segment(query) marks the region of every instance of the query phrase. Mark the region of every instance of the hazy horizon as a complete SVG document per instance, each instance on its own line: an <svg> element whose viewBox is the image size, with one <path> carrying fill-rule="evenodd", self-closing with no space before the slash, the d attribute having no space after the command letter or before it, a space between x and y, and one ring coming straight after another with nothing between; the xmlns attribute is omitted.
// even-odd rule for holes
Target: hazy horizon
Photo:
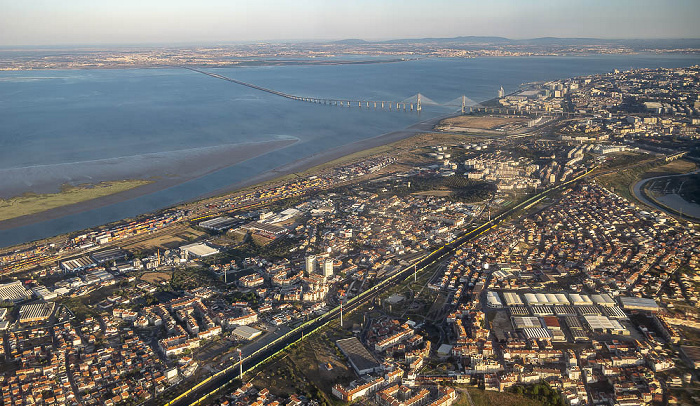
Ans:
<svg viewBox="0 0 700 406"><path fill-rule="evenodd" d="M350 2L307 0L294 1L278 0L264 0L253 2L206 0L195 2L180 0L155 0L144 2L132 0L97 2L85 0L72 0L61 2L38 0L22 2L0 0L0 47L40 46L124 46L180 44L229 44L259 42L324 42L348 39L379 41L398 39L445 38L464 36L502 37L516 40L548 37L620 40L639 39L700 39L700 25L695 23L700 12L700 2L685 0L657 1L641 0L599 1L547 1L526 2L507 0L488 2L439 0L427 2L413 0L359 1Z"/></svg>
<svg viewBox="0 0 700 406"><path fill-rule="evenodd" d="M92 48L99 49L111 47L116 48L139 48L162 47L196 47L227 46L261 44L322 44L355 40L364 41L370 44L406 40L446 40L463 37L490 37L516 41L526 41L544 39L548 38L566 40L620 41L672 41L695 40L700 41L700 36L692 37L664 38L660 37L650 38L614 38L592 37L556 37L552 36L544 37L521 38L517 39L497 36L472 35L449 37L404 37L371 39L361 38L352 38L306 39L278 39L235 41L164 42L120 43L72 43L36 44L0 45L0 49L87 49Z"/></svg>

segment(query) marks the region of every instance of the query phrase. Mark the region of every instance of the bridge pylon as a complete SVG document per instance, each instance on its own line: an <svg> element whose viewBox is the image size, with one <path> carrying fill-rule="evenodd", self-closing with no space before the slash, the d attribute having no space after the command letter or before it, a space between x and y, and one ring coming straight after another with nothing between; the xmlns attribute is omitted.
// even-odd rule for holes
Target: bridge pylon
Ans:
<svg viewBox="0 0 700 406"><path fill-rule="evenodd" d="M422 110L421 101L421 95L422 94L418 93L417 98L416 111L419 112Z"/></svg>

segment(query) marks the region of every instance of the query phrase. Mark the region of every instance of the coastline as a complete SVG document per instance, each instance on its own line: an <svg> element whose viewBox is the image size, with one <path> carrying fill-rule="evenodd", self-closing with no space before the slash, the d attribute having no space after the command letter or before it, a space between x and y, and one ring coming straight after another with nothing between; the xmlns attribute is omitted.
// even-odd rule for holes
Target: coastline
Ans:
<svg viewBox="0 0 700 406"><path fill-rule="evenodd" d="M245 181L235 183L227 187L218 189L182 204L188 204L232 193L250 187L257 187L268 182L273 182L286 176L310 171L348 156L375 148L391 144L426 132L431 132L436 124L444 119L456 115L452 113L422 121L400 130L390 132L341 146L291 162L274 169L264 172Z"/></svg>
<svg viewBox="0 0 700 406"><path fill-rule="evenodd" d="M428 119L414 124L401 130L393 131L338 147L281 166L245 180L170 207L164 207L159 210L139 214L146 215L175 207L180 207L231 193L251 187L258 187L263 184L280 180L286 176L301 172L306 172L341 159L347 156L366 151L431 131L438 122L455 114L454 113ZM34 225L45 221L59 219L65 216L77 214L150 194L211 173L264 154L268 150L253 156L249 155L237 162L208 171L186 179L182 177L175 177L160 179L156 182L126 191L92 200L49 210L31 215L0 221L0 230L7 230L28 225ZM4 249L38 241L43 241L58 238L68 233L64 233L25 242L7 245L0 248ZM287 140L283 148L296 142Z"/></svg>
<svg viewBox="0 0 700 406"><path fill-rule="evenodd" d="M282 140L257 142L202 149L190 151L159 168L159 173L143 180L151 180L151 183L128 190L73 204L54 208L37 213L0 221L0 230L10 230L15 228L38 223L88 211L153 193L209 174L225 168L265 154L269 152L287 147L296 143L296 139L284 139ZM118 178L135 179L134 173L122 173ZM103 178L97 177L95 181L113 181L109 175ZM219 163L214 165L202 166L200 160ZM144 160L152 159L156 154L144 155ZM103 161L95 161L97 165L101 165ZM116 161L114 159L104 161Z"/></svg>

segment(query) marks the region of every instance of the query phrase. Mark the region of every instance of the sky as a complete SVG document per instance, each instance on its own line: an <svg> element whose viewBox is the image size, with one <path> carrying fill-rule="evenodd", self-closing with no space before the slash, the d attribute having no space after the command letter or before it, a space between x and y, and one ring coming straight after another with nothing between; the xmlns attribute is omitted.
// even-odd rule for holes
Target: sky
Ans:
<svg viewBox="0 0 700 406"><path fill-rule="evenodd" d="M36 45L143 44L189 43L198 44L266 41L331 40L354 38L369 40L408 38L468 36L499 36L516 39L550 36L560 37L629 38L700 38L700 0L478 0L195 0L0 0L0 46Z"/></svg>

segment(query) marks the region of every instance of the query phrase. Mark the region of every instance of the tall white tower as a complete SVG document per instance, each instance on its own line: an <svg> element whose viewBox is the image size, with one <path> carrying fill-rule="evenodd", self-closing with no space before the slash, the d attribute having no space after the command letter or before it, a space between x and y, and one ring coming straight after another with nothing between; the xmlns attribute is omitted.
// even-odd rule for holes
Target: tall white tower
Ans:
<svg viewBox="0 0 700 406"><path fill-rule="evenodd" d="M306 267L306 271L309 275L314 273L316 268L317 258L315 255L310 255L306 257L305 261Z"/></svg>
<svg viewBox="0 0 700 406"><path fill-rule="evenodd" d="M502 86L501 86L498 92L498 97L501 98L505 97L505 92Z"/></svg>
<svg viewBox="0 0 700 406"><path fill-rule="evenodd" d="M333 276L334 272L334 261L330 258L328 258L324 261L323 266L323 275L325 278L329 278Z"/></svg>

